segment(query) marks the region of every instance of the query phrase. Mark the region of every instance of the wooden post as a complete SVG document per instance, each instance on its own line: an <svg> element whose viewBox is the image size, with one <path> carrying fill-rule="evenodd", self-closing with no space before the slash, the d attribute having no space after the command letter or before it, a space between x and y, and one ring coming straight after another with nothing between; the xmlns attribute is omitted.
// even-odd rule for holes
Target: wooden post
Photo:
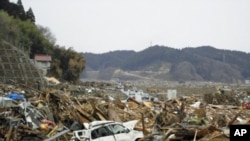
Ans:
<svg viewBox="0 0 250 141"><path fill-rule="evenodd" d="M142 117L141 121L142 119L142 123L143 133L145 137L145 126L144 119L144 115L145 114L141 113L141 119Z"/></svg>
<svg viewBox="0 0 250 141"><path fill-rule="evenodd" d="M8 131L5 135L6 141L10 141L10 138L12 134L13 126L10 126L9 130Z"/></svg>

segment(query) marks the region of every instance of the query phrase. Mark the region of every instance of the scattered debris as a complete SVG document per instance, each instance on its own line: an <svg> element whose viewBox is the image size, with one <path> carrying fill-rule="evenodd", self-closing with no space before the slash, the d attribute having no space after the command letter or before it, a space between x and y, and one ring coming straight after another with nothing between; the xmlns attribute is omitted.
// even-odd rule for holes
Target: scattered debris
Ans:
<svg viewBox="0 0 250 141"><path fill-rule="evenodd" d="M186 96L182 96L156 101L149 98L145 99L132 97L123 93L120 89L102 89L106 87L112 87L108 84L90 83L87 85L75 86L60 83L57 88L48 88L40 90L21 85L0 85L0 140L13 141L19 141L32 139L37 141L42 140L50 141L59 139L67 141L82 137L94 139L94 135L90 134L97 129L97 124L111 125L116 124L124 128L116 128L124 131L119 135L124 137L124 134L129 134L130 139L138 139L147 141L176 140L184 141L185 140L209 141L222 140L229 140L229 125L236 124L250 124L250 115L248 107L242 103L246 101L248 93L233 91L221 93L204 94L204 97ZM91 93L81 90L84 88L88 90L89 86L95 88ZM121 123L135 123L129 127ZM141 90L139 94L145 96ZM137 138L132 135L138 134ZM117 134L113 132L112 137ZM100 89L95 89L98 85ZM76 90L78 93L76 96Z"/></svg>

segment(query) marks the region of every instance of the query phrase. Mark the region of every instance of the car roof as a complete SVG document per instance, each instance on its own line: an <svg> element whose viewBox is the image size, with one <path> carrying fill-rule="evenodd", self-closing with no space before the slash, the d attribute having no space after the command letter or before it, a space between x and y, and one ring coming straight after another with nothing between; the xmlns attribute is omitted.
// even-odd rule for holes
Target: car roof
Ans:
<svg viewBox="0 0 250 141"><path fill-rule="evenodd" d="M87 129L102 125L111 124L115 123L118 124L123 124L118 122L112 121L93 121L89 123L84 123L85 128L87 128Z"/></svg>

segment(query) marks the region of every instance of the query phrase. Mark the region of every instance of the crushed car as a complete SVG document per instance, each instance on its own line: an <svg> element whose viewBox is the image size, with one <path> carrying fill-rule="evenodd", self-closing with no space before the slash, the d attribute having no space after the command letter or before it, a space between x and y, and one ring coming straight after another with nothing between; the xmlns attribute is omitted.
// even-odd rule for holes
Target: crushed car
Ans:
<svg viewBox="0 0 250 141"><path fill-rule="evenodd" d="M71 139L71 141L107 141L105 140L112 141L137 141L144 137L143 133L142 131L138 131L133 129L138 120L132 120L134 121L130 121L122 123L113 121L94 121L90 123L84 123L84 129L80 130L77 130L73 132L73 136Z"/></svg>

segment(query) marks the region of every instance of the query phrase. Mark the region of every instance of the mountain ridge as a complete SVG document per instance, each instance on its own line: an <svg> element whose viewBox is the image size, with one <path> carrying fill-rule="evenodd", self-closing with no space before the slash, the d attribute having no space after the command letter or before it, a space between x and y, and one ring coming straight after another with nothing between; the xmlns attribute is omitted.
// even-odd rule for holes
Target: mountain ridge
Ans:
<svg viewBox="0 0 250 141"><path fill-rule="evenodd" d="M211 46L202 46L194 48L189 47L181 49L177 49L169 47L163 46L155 45L138 52L132 51L114 51L101 54L83 53L83 55L86 60L86 70L83 72L82 77L84 79L92 79L88 72L95 71L95 79L102 80L112 80L110 79L129 80L154 79L176 81L205 81L228 82L235 82L244 80L250 78L250 62L247 60L250 60L250 54L245 52L220 49L217 49Z"/></svg>

